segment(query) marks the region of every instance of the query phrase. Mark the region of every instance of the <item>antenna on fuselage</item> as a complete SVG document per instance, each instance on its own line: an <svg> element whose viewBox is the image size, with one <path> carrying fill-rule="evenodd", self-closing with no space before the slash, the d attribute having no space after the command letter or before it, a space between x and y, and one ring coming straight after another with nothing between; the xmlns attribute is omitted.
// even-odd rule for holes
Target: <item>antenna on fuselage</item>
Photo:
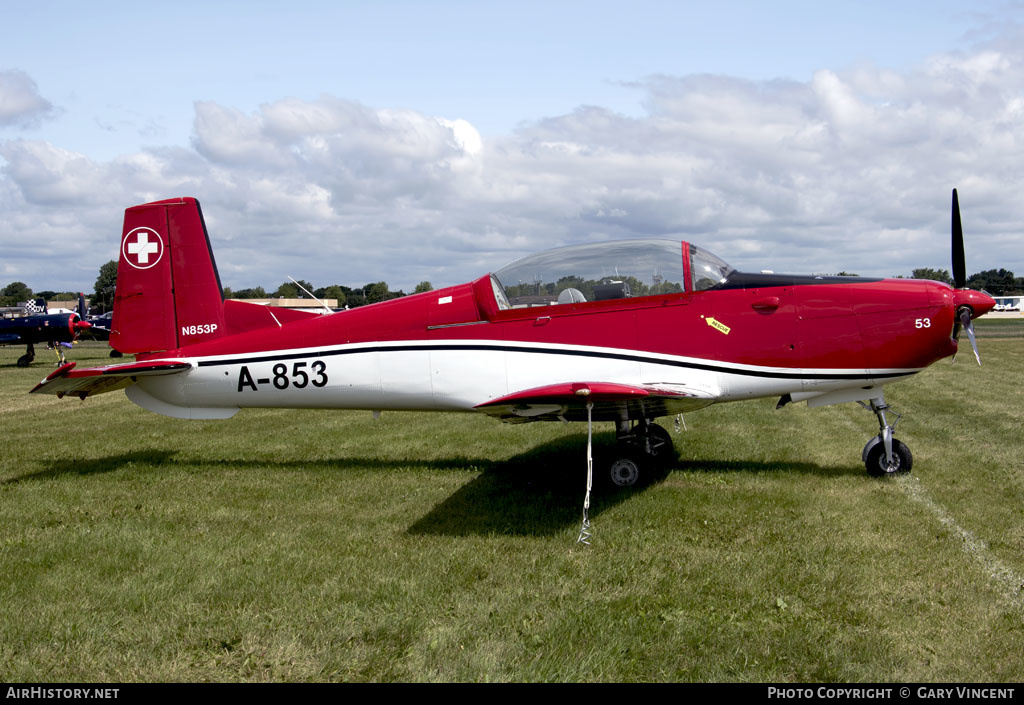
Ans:
<svg viewBox="0 0 1024 705"><path fill-rule="evenodd" d="M323 307L325 313L328 314L334 313L335 312L331 309L322 301L304 287L299 282L289 275L287 275L290 280L300 289L307 294L316 301Z"/></svg>

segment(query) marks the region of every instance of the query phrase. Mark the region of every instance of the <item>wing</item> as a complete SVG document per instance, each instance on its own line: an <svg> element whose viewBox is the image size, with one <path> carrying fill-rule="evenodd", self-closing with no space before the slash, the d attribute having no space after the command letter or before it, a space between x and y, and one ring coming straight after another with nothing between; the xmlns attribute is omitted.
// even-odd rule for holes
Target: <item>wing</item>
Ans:
<svg viewBox="0 0 1024 705"><path fill-rule="evenodd" d="M587 404L594 404L591 412L593 421L617 421L627 419L652 418L691 411L715 403L716 396L707 391L676 384L660 383L633 385L604 382L576 382L555 384L524 390L491 400L474 407L484 413L510 423L547 420L587 421Z"/></svg>
<svg viewBox="0 0 1024 705"><path fill-rule="evenodd" d="M82 398L125 388L133 384L139 376L162 375L179 373L192 368L192 363L172 360L138 362L75 370L75 362L70 362L58 368L32 389L29 393L46 393L55 394L60 398L68 394Z"/></svg>

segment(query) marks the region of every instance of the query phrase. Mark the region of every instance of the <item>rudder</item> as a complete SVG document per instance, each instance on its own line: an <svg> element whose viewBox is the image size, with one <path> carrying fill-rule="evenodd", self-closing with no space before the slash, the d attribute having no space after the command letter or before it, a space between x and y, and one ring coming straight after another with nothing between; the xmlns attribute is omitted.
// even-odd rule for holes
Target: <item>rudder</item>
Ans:
<svg viewBox="0 0 1024 705"><path fill-rule="evenodd" d="M199 202L193 198L179 198L148 203L126 209L120 249L110 345L121 352L136 353L164 351L214 339L225 334L223 291Z"/></svg>

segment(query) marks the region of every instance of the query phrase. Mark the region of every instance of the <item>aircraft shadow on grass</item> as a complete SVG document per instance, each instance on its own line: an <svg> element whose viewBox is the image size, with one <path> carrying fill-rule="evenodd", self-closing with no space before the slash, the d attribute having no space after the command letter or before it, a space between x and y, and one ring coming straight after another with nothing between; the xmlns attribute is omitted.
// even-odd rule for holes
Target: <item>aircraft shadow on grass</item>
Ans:
<svg viewBox="0 0 1024 705"><path fill-rule="evenodd" d="M482 472L434 507L409 527L408 534L457 536L498 534L505 535L550 536L578 526L582 515L582 505L586 484L585 456L580 449L585 447L586 435L572 434L540 445L503 461L488 460L477 464ZM660 480L664 473L651 478L648 482L629 489L613 489L602 486L596 478L601 457L615 447L615 434L594 435L595 483L589 514L592 519Z"/></svg>
<svg viewBox="0 0 1024 705"><path fill-rule="evenodd" d="M481 473L431 510L408 529L409 534L461 536L479 534L528 535L547 536L577 527L581 518L583 493L585 489L585 458L579 451L585 443L585 435L575 434L543 444L504 461L474 461ZM628 488L615 488L597 479L602 456L614 453L615 434L600 434L593 437L595 483L589 515L593 518L666 479L674 471L720 473L743 472L795 472L830 477L845 475L863 476L862 466L830 467L804 462L770 461L733 461L676 459L639 486Z"/></svg>
<svg viewBox="0 0 1024 705"><path fill-rule="evenodd" d="M46 480L68 475L86 476L107 473L135 464L146 465L162 465L170 461L177 451L168 450L148 449L87 460L78 459L70 461L55 461L48 463L45 469L33 473L17 476L0 481L0 485L11 485L32 480Z"/></svg>
<svg viewBox="0 0 1024 705"><path fill-rule="evenodd" d="M550 536L574 527L580 522L585 484L585 458L579 449L586 443L584 434L572 434L547 442L505 460L457 457L428 459L414 458L345 457L316 460L187 460L184 464L211 469L253 467L332 472L351 470L390 470L420 468L427 470L474 470L480 473L408 527L409 535L507 535ZM672 471L718 473L749 472L795 472L820 476L863 475L860 466L828 467L806 462L676 459L641 485L630 488L614 488L596 478L604 455L614 452L615 434L594 434L593 443L595 462L595 485L592 495L590 514L591 519L665 479ZM178 451L149 449L71 463L51 462L44 470L4 480L0 484L8 485L33 480L45 480L67 475L87 476L110 472L135 464L158 467L172 462Z"/></svg>

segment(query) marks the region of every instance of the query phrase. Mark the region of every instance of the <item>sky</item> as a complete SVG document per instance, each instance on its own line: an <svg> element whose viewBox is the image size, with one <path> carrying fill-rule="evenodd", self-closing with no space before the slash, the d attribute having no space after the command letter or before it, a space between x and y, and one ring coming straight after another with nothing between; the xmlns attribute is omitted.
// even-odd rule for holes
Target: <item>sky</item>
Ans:
<svg viewBox="0 0 1024 705"><path fill-rule="evenodd" d="M191 195L200 199L224 286L276 288L290 276L321 286L386 281L394 291L428 280L436 287L468 281L532 252L562 245L614 239L662 237L699 243L740 270L906 276L916 267L950 269L950 190L958 187L965 229L968 273L1002 267L1024 273L1024 2L739 2L567 1L417 2L177 2L172 5L1 0L0 10L0 286L21 280L35 290L92 290L100 265L117 257L123 210L140 202Z"/></svg>

